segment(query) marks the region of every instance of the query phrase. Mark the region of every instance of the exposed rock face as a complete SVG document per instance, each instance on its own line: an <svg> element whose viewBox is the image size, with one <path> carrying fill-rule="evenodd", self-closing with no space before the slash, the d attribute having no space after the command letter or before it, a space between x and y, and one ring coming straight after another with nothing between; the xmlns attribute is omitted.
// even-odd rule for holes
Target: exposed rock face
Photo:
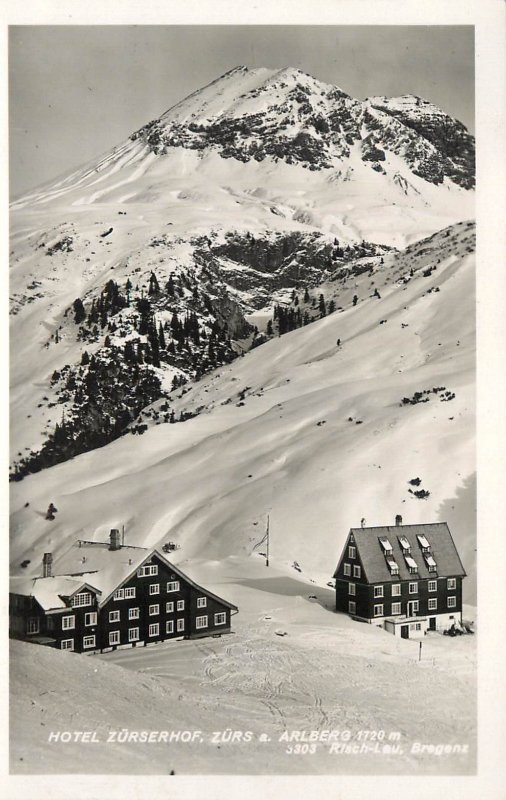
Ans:
<svg viewBox="0 0 506 800"><path fill-rule="evenodd" d="M474 139L460 122L456 121L428 102L417 98L373 98L363 102L353 99L338 88L324 84L297 70L287 70L269 77L263 84L241 95L239 101L217 113L203 107L199 119L179 119L176 110L148 123L132 135L132 140L142 139L155 154L162 155L170 148L185 148L203 151L214 148L223 158L234 158L243 162L270 158L292 164L298 163L312 171L330 169L349 159L354 145L362 143L362 159L379 172L378 163L385 160L385 151L398 155L406 162L413 173L430 183L439 184L446 178L467 189L474 187ZM265 109L251 112L252 100L264 94Z"/></svg>
<svg viewBox="0 0 506 800"><path fill-rule="evenodd" d="M373 107L390 115L432 144L440 155L440 159L432 158L432 165L436 164L434 175L447 176L454 182L468 189L475 186L475 146L474 137L470 135L465 126L421 98L409 96L398 98L373 98L369 101ZM424 177L431 174L431 164L424 174L423 167L414 173Z"/></svg>

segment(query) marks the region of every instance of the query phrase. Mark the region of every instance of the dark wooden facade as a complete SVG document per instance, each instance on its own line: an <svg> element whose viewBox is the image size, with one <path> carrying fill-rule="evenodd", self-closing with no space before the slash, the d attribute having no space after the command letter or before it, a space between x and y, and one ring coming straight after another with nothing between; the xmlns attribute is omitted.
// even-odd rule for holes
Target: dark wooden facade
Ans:
<svg viewBox="0 0 506 800"><path fill-rule="evenodd" d="M118 588L120 597L117 590L101 607L98 635L102 649L140 642L147 643L175 638L192 638L230 632L231 611L234 607L182 577L180 571L176 572L155 556L143 566L156 568L156 575L139 575L140 569ZM206 617L206 624L197 628L198 617ZM158 625L158 633L151 627ZM134 592L135 597L124 597ZM201 607L196 606L200 597ZM223 615L216 619L215 614ZM119 642L113 641L119 637Z"/></svg>
<svg viewBox="0 0 506 800"><path fill-rule="evenodd" d="M445 523L438 523L431 526L398 526L385 528L351 529L335 572L336 610L362 620L381 623L386 617L424 617L429 619L429 627L435 628L437 619L461 618L462 608L462 581L465 574L449 531ZM422 549L419 541L420 531L431 539L431 547ZM411 550L404 551L399 548L399 538L410 537ZM410 573L404 552L414 558L418 569ZM429 571L425 558L434 555L433 542L438 556ZM381 545L381 538L393 546L386 554ZM392 559L398 570L397 574L386 567Z"/></svg>
<svg viewBox="0 0 506 800"><path fill-rule="evenodd" d="M58 597L59 608L43 608L34 596L10 592L10 636L20 638L59 648L82 652L102 651L124 646L138 646L178 638L194 638L231 632L231 613L238 610L235 606L195 583L156 552L147 556L107 597L85 584L73 595ZM51 577L37 579L43 581L53 581Z"/></svg>

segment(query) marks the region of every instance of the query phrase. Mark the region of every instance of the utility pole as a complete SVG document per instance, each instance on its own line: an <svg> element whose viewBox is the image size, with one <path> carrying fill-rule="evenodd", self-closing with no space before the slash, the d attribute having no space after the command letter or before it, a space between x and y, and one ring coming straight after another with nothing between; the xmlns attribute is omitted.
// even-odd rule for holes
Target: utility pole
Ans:
<svg viewBox="0 0 506 800"><path fill-rule="evenodd" d="M266 565L268 568L269 564L269 549L270 529L270 525L269 514L267 517L266 542Z"/></svg>

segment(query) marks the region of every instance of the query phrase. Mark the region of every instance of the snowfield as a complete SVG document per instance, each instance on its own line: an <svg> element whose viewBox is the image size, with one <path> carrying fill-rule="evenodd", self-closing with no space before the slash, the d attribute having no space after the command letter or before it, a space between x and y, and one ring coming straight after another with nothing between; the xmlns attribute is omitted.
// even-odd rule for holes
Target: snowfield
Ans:
<svg viewBox="0 0 506 800"><path fill-rule="evenodd" d="M98 657L66 653L19 642L11 643L11 769L12 773L42 774L75 772L77 763L81 773L183 774L472 774L476 768L476 635L451 639L435 633L424 637L420 662L418 642L399 639L333 611L334 592L315 577L314 583L288 568L267 567L260 556L183 564L206 585L239 605L240 613L232 618L233 634L118 651ZM57 732L94 732L96 741L54 741ZM140 731L152 732L152 742L133 741ZM465 614L474 620L475 609L468 608ZM342 751L347 746L357 752Z"/></svg>

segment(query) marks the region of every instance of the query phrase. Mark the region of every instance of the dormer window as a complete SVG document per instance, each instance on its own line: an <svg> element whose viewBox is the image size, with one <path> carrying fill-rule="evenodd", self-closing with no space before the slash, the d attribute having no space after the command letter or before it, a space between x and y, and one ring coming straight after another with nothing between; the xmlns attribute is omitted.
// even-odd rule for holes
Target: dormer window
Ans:
<svg viewBox="0 0 506 800"><path fill-rule="evenodd" d="M411 546L409 542L405 536L399 536L398 539L400 545L402 550L405 555L410 553L411 551Z"/></svg>
<svg viewBox="0 0 506 800"><path fill-rule="evenodd" d="M405 554L405 558L406 564L410 573L414 574L418 572L418 568L416 563L414 559L410 556Z"/></svg>
<svg viewBox="0 0 506 800"><path fill-rule="evenodd" d="M437 566L435 561L432 555L426 554L424 554L425 559L428 569L429 572L434 572L437 570Z"/></svg>
<svg viewBox="0 0 506 800"><path fill-rule="evenodd" d="M395 559L391 558L387 558L387 564L389 568L391 576L392 575L398 575L399 573L399 567Z"/></svg>
<svg viewBox="0 0 506 800"><path fill-rule="evenodd" d="M382 548L385 555L385 556L394 554L393 553L393 549L391 544L387 537L379 537L379 541L380 545Z"/></svg>
<svg viewBox="0 0 506 800"><path fill-rule="evenodd" d="M429 553L431 550L431 546L430 544L424 535L417 535L417 539L423 553Z"/></svg>
<svg viewBox="0 0 506 800"><path fill-rule="evenodd" d="M84 606L91 605L93 601L92 594L88 592L82 592L75 595L71 598L71 607L79 607Z"/></svg>

